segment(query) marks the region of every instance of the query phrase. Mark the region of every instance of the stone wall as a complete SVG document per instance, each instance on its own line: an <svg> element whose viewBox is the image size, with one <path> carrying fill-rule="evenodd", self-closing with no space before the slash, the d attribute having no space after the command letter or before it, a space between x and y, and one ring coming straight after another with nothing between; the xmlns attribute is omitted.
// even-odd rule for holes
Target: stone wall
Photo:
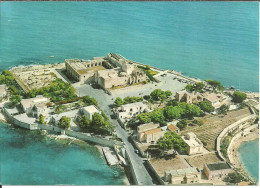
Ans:
<svg viewBox="0 0 260 188"><path fill-rule="evenodd" d="M216 142L216 146L217 154L221 159L221 160L225 161L225 159L222 154L220 150L221 141L224 136L227 135L228 132L231 132L235 130L240 124L253 118L255 118L255 114L251 114L253 115L250 115L237 121L224 129L219 135L217 138Z"/></svg>
<svg viewBox="0 0 260 188"><path fill-rule="evenodd" d="M145 162L148 172L149 171L154 175L152 176L156 178L156 179L160 184L161 185L165 185L165 183L162 179L158 174L151 164L149 160Z"/></svg>
<svg viewBox="0 0 260 188"><path fill-rule="evenodd" d="M133 179L135 185L139 185L139 182L138 182L134 167L133 166L133 165L128 153L126 151L126 160L127 160L130 167L130 169Z"/></svg>
<svg viewBox="0 0 260 188"><path fill-rule="evenodd" d="M10 121L14 124L23 128L25 128L31 130L37 130L38 128L38 124L35 123L33 124L26 123L19 120L14 117L10 114L9 113L3 106L3 113L7 116L9 121Z"/></svg>
<svg viewBox="0 0 260 188"><path fill-rule="evenodd" d="M89 142L100 145L104 146L111 147L113 148L116 143L116 142L112 140L108 140L104 138L100 138L95 136L93 136L87 133L76 132L71 130L66 130L65 133L66 135L77 138L81 140Z"/></svg>

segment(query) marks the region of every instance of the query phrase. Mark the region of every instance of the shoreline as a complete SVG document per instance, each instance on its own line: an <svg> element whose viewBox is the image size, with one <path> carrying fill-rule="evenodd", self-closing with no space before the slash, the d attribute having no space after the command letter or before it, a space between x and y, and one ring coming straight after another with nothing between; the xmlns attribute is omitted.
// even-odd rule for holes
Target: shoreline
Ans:
<svg viewBox="0 0 260 188"><path fill-rule="evenodd" d="M150 65L151 69L154 69L159 71L160 72L167 71L167 73L173 74L179 76L195 81L195 80L199 82L202 81L204 81L204 79L196 77L194 77L180 71L179 71L172 69L167 69L156 67L152 65ZM48 63L44 64L38 63L27 65L16 65L9 67L8 66L8 70L10 70L20 68L29 68L35 66L53 66L62 64L66 65L65 64L64 62L56 62L52 63ZM259 91L251 91L247 90L239 89L234 88L235 92L236 90L251 94L259 94ZM137 65L139 65L144 66L149 64L142 63L133 61L129 59L127 60L129 60L133 63ZM230 90L234 86L225 86L223 85L225 89L226 90ZM208 79L210 79L209 77Z"/></svg>
<svg viewBox="0 0 260 188"><path fill-rule="evenodd" d="M250 141L259 138L259 136L254 133L259 131L255 131L251 133L251 131L248 135L241 137L243 138L236 139L234 141L230 147L232 152L227 156L230 160L232 165L236 168L243 174L250 177L250 179L253 179L246 170L245 166L244 165L239 158L238 151L238 149L243 142ZM191 77L183 74L174 70L166 70L159 68L151 66L151 69L156 70L160 72L163 72L177 76L182 77L182 79L186 79L192 81L193 83L196 82L200 82L205 80L201 80L198 78ZM59 135L55 134L55 135L50 134L48 131L44 131L44 132L46 136L55 137L55 139L53 140L60 139L68 139L73 140L68 144L70 144L75 140L81 141L86 143L97 148L97 149L102 156L103 154L101 147L102 149L102 146L94 144L89 143L85 141L72 137ZM42 67L51 66L55 66L59 64L65 64L63 63L56 63L52 64L47 64L45 65L41 64L37 64L25 66L21 65L17 67L13 67L10 69L29 67L27 68L33 67L44 66ZM123 183L125 183L122 185L130 185L130 183L126 173L124 173L125 175ZM0 112L0 122L7 123L7 121L2 112ZM258 96L259 92L247 91L243 91L246 93L257 94ZM136 64L142 65L145 65L140 63L134 62ZM125 170L126 169L120 166L119 165L120 168ZM229 90L226 86L225 91ZM234 91L236 90L235 88Z"/></svg>
<svg viewBox="0 0 260 188"><path fill-rule="evenodd" d="M241 145L245 142L253 141L254 140L259 139L259 129L257 129L244 136L241 136L237 138L233 141L229 147L230 147L230 153L228 153L228 157L230 161L231 164L236 168L244 175L251 178L252 179L256 181L250 174L246 168L246 167L242 161L241 160L239 156L239 154L238 150Z"/></svg>
<svg viewBox="0 0 260 188"><path fill-rule="evenodd" d="M90 143L87 142L74 137L72 137L65 135L61 135L49 133L49 132L45 130L41 130L41 133L45 136L52 140L56 142L56 141L64 139L67 141L72 140L67 144L71 145L70 144L75 141L79 143L77 144L83 143L93 147L100 153L100 158L104 159L105 161L102 150L102 146ZM131 185L125 172L125 168L120 166L121 165L117 165L120 169L124 171L123 184L121 185ZM13 126L13 124L8 123L5 117L0 110L0 123L6 124L10 124L8 125ZM107 165L107 166L111 167L108 165Z"/></svg>

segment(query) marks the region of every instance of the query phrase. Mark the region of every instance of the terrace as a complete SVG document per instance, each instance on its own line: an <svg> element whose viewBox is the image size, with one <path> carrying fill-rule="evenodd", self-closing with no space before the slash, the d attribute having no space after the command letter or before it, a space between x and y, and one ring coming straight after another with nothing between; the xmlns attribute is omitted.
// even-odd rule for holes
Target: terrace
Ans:
<svg viewBox="0 0 260 188"><path fill-rule="evenodd" d="M224 117L216 116L211 116L211 115L196 119L203 122L203 126L196 126L188 127L180 133L184 134L188 132L192 132L196 134L199 139L201 140L204 145L204 147L211 151L215 151L215 141L220 132L225 128L231 124L251 114L248 108L243 109L230 112L226 115Z"/></svg>

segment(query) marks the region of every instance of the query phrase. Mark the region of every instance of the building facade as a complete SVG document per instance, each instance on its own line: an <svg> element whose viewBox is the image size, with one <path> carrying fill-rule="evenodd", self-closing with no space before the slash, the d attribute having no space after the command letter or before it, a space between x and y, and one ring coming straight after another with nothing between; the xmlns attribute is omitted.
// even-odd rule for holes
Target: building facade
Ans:
<svg viewBox="0 0 260 188"><path fill-rule="evenodd" d="M200 93L194 92L192 92L190 93L185 90L183 91L176 92L176 93L175 97L178 102L183 101L187 103L190 103L191 104L195 102L199 102L203 101L203 97Z"/></svg>
<svg viewBox="0 0 260 188"><path fill-rule="evenodd" d="M75 81L83 83L94 83L98 85L104 89L108 89L113 88L119 86L124 86L142 82L147 80L148 78L145 73L141 70L135 65L128 60L117 54L111 53L104 57L97 57L92 60L83 60L75 59L65 60L66 72L69 77Z"/></svg>
<svg viewBox="0 0 260 188"><path fill-rule="evenodd" d="M164 136L165 132L160 128L159 124L147 123L149 124L145 124L138 126L137 131L137 139L141 142L150 143L154 143L160 138Z"/></svg>
<svg viewBox="0 0 260 188"><path fill-rule="evenodd" d="M128 120L134 116L135 116L141 113L148 112L151 110L149 108L145 103L141 102L135 102L137 103L132 103L123 105L115 110L115 112L117 116L123 124L124 123L128 121Z"/></svg>
<svg viewBox="0 0 260 188"><path fill-rule="evenodd" d="M228 174L233 172L233 170L229 164L223 161L223 162L214 163L210 164L205 164L203 170L206 176L209 180L221 180L225 178Z"/></svg>
<svg viewBox="0 0 260 188"><path fill-rule="evenodd" d="M192 167L191 168L179 169L175 170L167 171L164 172L164 180L170 184L187 184L200 183L201 179L201 173L198 168Z"/></svg>
<svg viewBox="0 0 260 188"><path fill-rule="evenodd" d="M190 132L188 133L184 136L182 136L182 138L184 141L188 146L188 154L191 155L198 154L203 152L203 143L198 139L194 133Z"/></svg>
<svg viewBox="0 0 260 188"><path fill-rule="evenodd" d="M84 107L81 108L81 112L85 115L91 120L92 120L92 116L96 113L101 114L101 112L95 105L92 105Z"/></svg>
<svg viewBox="0 0 260 188"><path fill-rule="evenodd" d="M23 110L28 116L38 117L42 112L43 116L46 112L47 114L47 103L51 100L41 95L39 95L33 98L26 99L22 99L20 103Z"/></svg>

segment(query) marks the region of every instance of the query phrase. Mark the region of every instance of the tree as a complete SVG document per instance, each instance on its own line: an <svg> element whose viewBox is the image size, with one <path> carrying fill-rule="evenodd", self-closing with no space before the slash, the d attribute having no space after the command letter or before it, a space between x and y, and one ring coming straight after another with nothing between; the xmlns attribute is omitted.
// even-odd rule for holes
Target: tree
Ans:
<svg viewBox="0 0 260 188"><path fill-rule="evenodd" d="M215 89L217 89L221 91L225 90L224 89L223 85L219 82L215 80L211 80L207 79L209 80L204 80Z"/></svg>
<svg viewBox="0 0 260 188"><path fill-rule="evenodd" d="M149 116L153 122L163 124L165 119L163 112L163 110L157 109L149 113Z"/></svg>
<svg viewBox="0 0 260 188"><path fill-rule="evenodd" d="M167 106L177 106L178 104L179 103L175 100L170 100L167 104Z"/></svg>
<svg viewBox="0 0 260 188"><path fill-rule="evenodd" d="M193 86L190 84L189 84L185 86L185 89L189 92L191 93L193 90Z"/></svg>
<svg viewBox="0 0 260 188"><path fill-rule="evenodd" d="M196 82L194 86L194 91L201 92L202 92L202 88L203 89L205 85L204 86L203 82Z"/></svg>
<svg viewBox="0 0 260 188"><path fill-rule="evenodd" d="M38 120L38 121L40 124L44 124L45 117L41 114L40 113Z"/></svg>
<svg viewBox="0 0 260 188"><path fill-rule="evenodd" d="M165 108L164 111L165 116L168 120L179 119L181 116L181 112L178 106L173 106L175 107L171 106L169 106Z"/></svg>
<svg viewBox="0 0 260 188"><path fill-rule="evenodd" d="M15 105L19 103L20 103L21 99L21 96L19 95L12 95L10 99L11 102Z"/></svg>
<svg viewBox="0 0 260 188"><path fill-rule="evenodd" d="M186 85L185 88L188 92L193 92L194 91L198 92L202 92L202 90L204 87L205 86L203 82L196 82L196 83L192 85L190 84Z"/></svg>
<svg viewBox="0 0 260 188"><path fill-rule="evenodd" d="M151 121L151 117L150 119L149 113L142 113L137 116L139 120L142 124L150 123Z"/></svg>
<svg viewBox="0 0 260 188"><path fill-rule="evenodd" d="M96 127L104 127L105 125L105 121L103 116L98 113L94 113L92 116L92 125Z"/></svg>
<svg viewBox="0 0 260 188"><path fill-rule="evenodd" d="M234 173L229 173L228 176L227 175L224 179L225 182L233 183L231 184L236 184L243 181L247 181L247 179L243 177L240 173L236 172L232 172Z"/></svg>
<svg viewBox="0 0 260 188"><path fill-rule="evenodd" d="M229 106L228 106L224 104L225 105L223 105L218 109L219 113L226 115L229 109Z"/></svg>
<svg viewBox="0 0 260 188"><path fill-rule="evenodd" d="M132 103L139 102L143 101L143 97L133 97L135 96L132 97L128 96L123 99L123 104L127 104Z"/></svg>
<svg viewBox="0 0 260 188"><path fill-rule="evenodd" d="M199 102L198 105L202 111L207 112L209 113L214 111L216 109L212 106L211 102L207 101L201 101L203 102Z"/></svg>
<svg viewBox="0 0 260 188"><path fill-rule="evenodd" d="M115 100L115 104L119 107L123 105L124 104L123 100L119 97L118 96Z"/></svg>
<svg viewBox="0 0 260 188"><path fill-rule="evenodd" d="M187 152L187 145L179 135L178 135L174 132L166 132L163 137L158 140L157 143L160 149L165 151L166 150L174 149L180 151L178 152L183 153Z"/></svg>
<svg viewBox="0 0 260 188"><path fill-rule="evenodd" d="M169 97L173 94L172 93L170 90L166 90L168 91L165 91L165 94L168 98Z"/></svg>
<svg viewBox="0 0 260 188"><path fill-rule="evenodd" d="M185 115L183 116L191 119L195 116L200 116L202 113L201 109L197 106L192 104L187 104L184 112L186 112L182 115Z"/></svg>
<svg viewBox="0 0 260 188"><path fill-rule="evenodd" d="M90 118L89 120L88 116L85 115L81 116L81 117L79 121L79 126L82 128L88 128L90 125Z"/></svg>
<svg viewBox="0 0 260 188"><path fill-rule="evenodd" d="M185 128L187 125L187 120L182 120L178 122L176 126L181 130L185 129Z"/></svg>
<svg viewBox="0 0 260 188"><path fill-rule="evenodd" d="M237 91L236 90L233 94L233 102L238 103L242 103L247 97L248 96L244 93Z"/></svg>
<svg viewBox="0 0 260 188"><path fill-rule="evenodd" d="M165 93L165 92L160 89L155 89L155 90L151 92L150 96L151 96L153 100L158 101L159 100L163 100L167 98L166 94Z"/></svg>
<svg viewBox="0 0 260 188"><path fill-rule="evenodd" d="M5 80L5 76L4 75L0 75L0 84L5 84L6 83Z"/></svg>
<svg viewBox="0 0 260 188"><path fill-rule="evenodd" d="M146 65L145 68L146 70L150 70L150 65Z"/></svg>
<svg viewBox="0 0 260 188"><path fill-rule="evenodd" d="M92 105L98 106L96 105L98 105L97 101L93 98L89 96L85 96L83 99L83 101L87 106Z"/></svg>
<svg viewBox="0 0 260 188"><path fill-rule="evenodd" d="M58 126L63 129L68 129L70 126L70 118L66 117L67 116L62 116L60 120L59 121Z"/></svg>
<svg viewBox="0 0 260 188"><path fill-rule="evenodd" d="M106 114L102 111L101 114L104 119L105 123L105 127L108 128L109 128L110 124L109 118L108 118Z"/></svg>

